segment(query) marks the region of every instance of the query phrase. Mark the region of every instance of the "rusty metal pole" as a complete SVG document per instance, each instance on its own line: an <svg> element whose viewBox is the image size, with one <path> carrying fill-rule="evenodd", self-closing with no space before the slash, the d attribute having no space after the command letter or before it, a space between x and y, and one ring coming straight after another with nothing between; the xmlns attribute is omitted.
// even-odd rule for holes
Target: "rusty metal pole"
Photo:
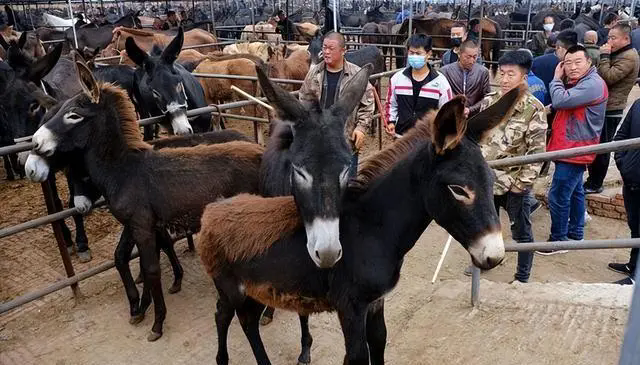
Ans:
<svg viewBox="0 0 640 365"><path fill-rule="evenodd" d="M71 277L75 276L74 270L64 237L62 230L61 223L64 221L56 221L51 224L58 247L63 263L67 277ZM52 178L45 181L41 185L47 209L48 214L52 214L62 210L59 200L55 199L57 189ZM71 287L74 297L78 297L80 293L77 283L70 286Z"/></svg>

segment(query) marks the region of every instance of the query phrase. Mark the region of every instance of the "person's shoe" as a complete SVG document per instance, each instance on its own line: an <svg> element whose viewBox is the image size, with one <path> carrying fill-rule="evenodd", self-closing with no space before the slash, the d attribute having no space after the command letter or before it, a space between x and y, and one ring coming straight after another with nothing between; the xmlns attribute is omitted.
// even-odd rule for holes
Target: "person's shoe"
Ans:
<svg viewBox="0 0 640 365"><path fill-rule="evenodd" d="M519 283L523 283L523 284L528 282L529 281L525 281L515 278L514 279L508 282L508 284Z"/></svg>
<svg viewBox="0 0 640 365"><path fill-rule="evenodd" d="M83 252L79 252L77 253L79 260L81 263L85 263L91 261L92 259L91 250L89 249Z"/></svg>
<svg viewBox="0 0 640 365"><path fill-rule="evenodd" d="M530 215L533 215L542 205L540 201L536 199L535 201L537 201L531 206L530 211Z"/></svg>
<svg viewBox="0 0 640 365"><path fill-rule="evenodd" d="M633 273L631 269L628 264L618 263L609 263L608 266L609 269L616 272L627 275L632 275Z"/></svg>
<svg viewBox="0 0 640 365"><path fill-rule="evenodd" d="M584 186L584 193L587 194L598 194L604 191L603 187L595 188L589 187L591 186Z"/></svg>
<svg viewBox="0 0 640 365"><path fill-rule="evenodd" d="M560 254L568 253L568 250L538 250L534 252L536 253L536 254L544 256L549 256L553 255Z"/></svg>
<svg viewBox="0 0 640 365"><path fill-rule="evenodd" d="M635 284L635 282L633 278L629 277L622 279L615 282L614 283L614 284L625 285L631 285Z"/></svg>

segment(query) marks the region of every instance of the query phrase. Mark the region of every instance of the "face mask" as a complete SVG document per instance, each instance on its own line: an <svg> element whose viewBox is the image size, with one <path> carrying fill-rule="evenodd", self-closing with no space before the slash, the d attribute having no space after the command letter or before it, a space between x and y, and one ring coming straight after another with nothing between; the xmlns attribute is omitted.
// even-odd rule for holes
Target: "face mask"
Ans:
<svg viewBox="0 0 640 365"><path fill-rule="evenodd" d="M414 69L419 69L423 68L426 63L426 57L421 55L409 55L408 58L408 62L410 66Z"/></svg>
<svg viewBox="0 0 640 365"><path fill-rule="evenodd" d="M453 46L454 47L458 47L460 46L462 42L461 41L461 37L453 37L451 38L451 42Z"/></svg>
<svg viewBox="0 0 640 365"><path fill-rule="evenodd" d="M543 26L545 31L550 32L552 31L554 27L554 23L550 23L552 24L544 24Z"/></svg>

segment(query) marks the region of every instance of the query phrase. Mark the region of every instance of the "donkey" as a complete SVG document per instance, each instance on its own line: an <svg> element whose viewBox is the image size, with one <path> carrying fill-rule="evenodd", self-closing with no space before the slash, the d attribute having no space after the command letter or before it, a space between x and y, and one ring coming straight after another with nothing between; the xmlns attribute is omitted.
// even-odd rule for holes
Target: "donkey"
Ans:
<svg viewBox="0 0 640 365"><path fill-rule="evenodd" d="M92 181L107 200L113 214L125 227L125 233L133 239L121 240L116 251L116 263L129 297L132 324L139 322L150 303L149 295L153 295L156 319L148 339L152 341L160 337L166 310L163 303L156 256L151 254L158 238L154 233L155 227L165 227L179 220L193 232L198 232L200 215L206 203L241 192L258 193L258 173L262 151L261 147L243 142L233 142L215 146L203 146L150 151L149 145L141 141L135 131L135 116L131 111L132 105L123 91L107 84L98 84L84 64L78 63L78 72L85 91L49 113L48 121L34 134L33 140L36 146L27 163L27 176L39 177L46 161L37 155L45 157L77 150ZM296 135L294 143L300 146L334 145L332 133L318 133L317 129L324 130L322 123L334 126L344 123L364 91L363 82L353 83L349 90L355 90L357 84L362 91L347 92L349 102L342 102L329 112L305 108L278 86L272 85L262 70L258 69L262 86L271 103L285 120L293 122ZM296 195L304 206L341 199L340 178L350 161L349 156L332 155L328 159L326 148L296 148L301 156L296 156L300 194ZM141 303L127 264L132 242L136 243L141 254L145 284ZM319 235L323 233L315 230L323 224L309 216L309 231ZM201 180L217 177L217 183L202 186ZM312 168L333 175L328 177L312 173ZM188 197L177 197L184 188L190 192ZM321 241L317 243L320 258L327 256L321 250ZM310 258L316 247L304 251ZM323 214L330 210L320 207L318 212ZM323 184L319 187L315 186L311 178ZM337 252L328 262L335 263ZM339 124L332 119L343 119ZM315 163L321 161L329 167Z"/></svg>
<svg viewBox="0 0 640 365"><path fill-rule="evenodd" d="M184 40L184 33L181 27L177 35L161 53L156 46L150 56L137 46L132 37L127 38L125 44L128 56L137 64L134 81L135 89L134 97L145 117L163 115L170 120L170 132L177 134L201 133L211 130L211 113L205 113L195 117L191 125L187 117L187 109L193 109L207 106L202 87L196 78L180 65L175 62L182 48ZM151 128L145 128L145 140L152 139Z"/></svg>
<svg viewBox="0 0 640 365"><path fill-rule="evenodd" d="M448 231L469 253L475 265L484 269L490 269L498 265L504 257L504 247L498 215L493 204L493 174L483 158L477 142L492 128L509 117L517 100L525 91L524 87L508 93L498 102L468 121L463 118L464 97L457 97L443 106L434 118L434 112L430 113L431 123L421 122L403 138L390 147L365 161L357 178L348 188L340 218L340 236L343 249L343 259L330 269L319 269L304 253L305 234L300 219L296 213L294 199L289 197L267 198L243 195L208 205L202 217L202 228L196 247L207 273L212 277L219 294L215 317L218 335L217 364L228 364L227 339L229 325L236 313L259 365L270 363L259 334L259 319L265 304L306 314L336 310L341 321L346 347L345 364L356 365L373 364L383 364L386 339L383 298L398 282L404 256L415 244L433 219Z"/></svg>

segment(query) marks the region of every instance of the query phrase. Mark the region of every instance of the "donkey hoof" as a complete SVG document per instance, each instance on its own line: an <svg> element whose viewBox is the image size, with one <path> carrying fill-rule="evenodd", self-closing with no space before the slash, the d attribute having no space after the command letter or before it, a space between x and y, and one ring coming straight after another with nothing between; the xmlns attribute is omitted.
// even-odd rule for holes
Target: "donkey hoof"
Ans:
<svg viewBox="0 0 640 365"><path fill-rule="evenodd" d="M311 362L310 358L308 359L303 359L299 358L298 361L298 365L309 365Z"/></svg>
<svg viewBox="0 0 640 365"><path fill-rule="evenodd" d="M141 323L145 316L144 312L130 317L129 322L131 325L135 325Z"/></svg>
<svg viewBox="0 0 640 365"><path fill-rule="evenodd" d="M265 326L269 324L273 321L273 318L266 316L263 315L260 320L260 325Z"/></svg>
<svg viewBox="0 0 640 365"><path fill-rule="evenodd" d="M174 283L168 290L168 291L170 294L174 294L180 291L181 291L181 283Z"/></svg>
<svg viewBox="0 0 640 365"><path fill-rule="evenodd" d="M153 331L150 331L149 335L148 335L147 339L149 342L153 342L157 340L161 337L162 337L162 333L157 333Z"/></svg>
<svg viewBox="0 0 640 365"><path fill-rule="evenodd" d="M134 282L135 284L139 284L143 283L143 279L141 274L139 274L135 280Z"/></svg>

